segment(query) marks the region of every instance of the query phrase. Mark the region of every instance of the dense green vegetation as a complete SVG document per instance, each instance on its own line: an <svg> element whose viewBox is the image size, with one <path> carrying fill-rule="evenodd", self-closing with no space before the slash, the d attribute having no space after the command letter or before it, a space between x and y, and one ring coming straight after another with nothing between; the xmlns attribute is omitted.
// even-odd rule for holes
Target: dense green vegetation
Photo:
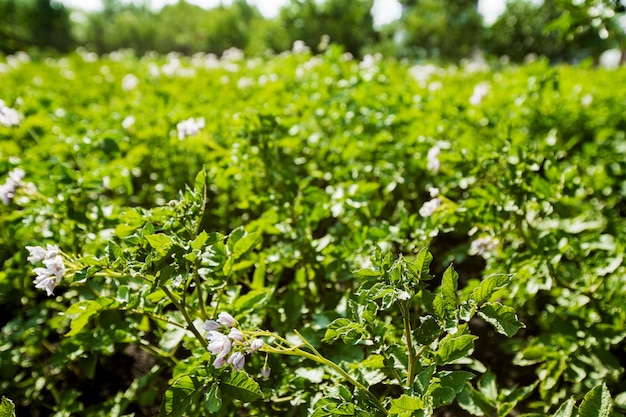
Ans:
<svg viewBox="0 0 626 417"><path fill-rule="evenodd" d="M277 53L290 49L295 41L303 41L315 53L324 51L325 36L358 58L377 51L388 57L455 62L482 54L497 59L504 56L515 62L522 62L529 55L546 57L552 62L579 62L586 59L596 60L604 50L625 47L623 0L546 0L540 3L529 0L508 0L506 10L493 25L486 23L478 12L478 0L402 0L403 10L400 19L381 27L376 27L371 12L374 0L291 0L281 9L278 18L265 19L255 7L241 0L207 10L182 1L155 11L148 6L149 2L136 1L128 4L117 0L105 0L103 10L90 13L69 10L50 0L0 0L0 29L0 52L10 54L21 50L36 51L69 51L81 46L98 53L106 53L129 47L140 55L150 51L161 53L178 52L189 55L200 52L220 55L231 46L242 49L250 56L264 56L270 51Z"/></svg>
<svg viewBox="0 0 626 417"><path fill-rule="evenodd" d="M370 55L356 60L333 45L317 57L302 49L275 57L245 59L233 49L222 59L202 54L135 57L130 51L99 56L83 51L57 59L33 60L21 53L1 61L0 152L0 325L0 408L10 411L12 399L20 416L199 415L442 415L446 411L458 415L619 415L626 410L624 276L626 169L626 71L550 65L544 59L521 67L490 68L473 64L463 67L412 66ZM215 369L216 353L226 352L219 334L203 338L220 312L231 313L236 323L221 315L219 329L234 327L233 349L250 349L257 337L265 344L244 358L231 354L227 365Z"/></svg>

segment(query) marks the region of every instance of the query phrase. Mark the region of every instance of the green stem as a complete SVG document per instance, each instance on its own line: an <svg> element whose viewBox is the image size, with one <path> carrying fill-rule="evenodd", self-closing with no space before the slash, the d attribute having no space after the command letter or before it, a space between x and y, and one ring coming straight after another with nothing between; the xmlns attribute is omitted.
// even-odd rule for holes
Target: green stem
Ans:
<svg viewBox="0 0 626 417"><path fill-rule="evenodd" d="M208 317L206 313L205 307L205 303L201 287L201 280L198 272L198 263L197 260L194 266L193 275L196 285L197 293L201 319L205 321Z"/></svg>
<svg viewBox="0 0 626 417"><path fill-rule="evenodd" d="M417 355L416 356L413 344L409 309L407 304L403 302L400 303L400 308L403 319L404 325L404 330L407 347L408 365L408 371L406 383L407 388L411 386L414 380L415 376Z"/></svg>
<svg viewBox="0 0 626 417"><path fill-rule="evenodd" d="M193 321L189 315L186 308L183 304L179 303L175 295L166 287L162 285L161 288L176 307L183 315L187 323L189 329L205 348L208 346L208 342L198 331L193 323Z"/></svg>
<svg viewBox="0 0 626 417"><path fill-rule="evenodd" d="M139 310L140 309L122 309L122 311L128 311L134 314L144 315L155 320L161 321L179 328L184 329L187 327L184 325L171 320L171 319L151 313L151 312Z"/></svg>
<svg viewBox="0 0 626 417"><path fill-rule="evenodd" d="M313 353L302 350L299 346L294 346L285 339L269 332L257 332L258 335L269 336L276 338L289 347L282 347L277 348L265 345L261 350L268 353L273 353L294 356L304 357L322 365L327 366L339 373L342 377L356 388L366 393L373 403L384 415L388 415L387 411L375 395L366 387L351 376L342 368L333 362L327 359L320 354L299 332L294 331L302 340L304 346L311 350Z"/></svg>

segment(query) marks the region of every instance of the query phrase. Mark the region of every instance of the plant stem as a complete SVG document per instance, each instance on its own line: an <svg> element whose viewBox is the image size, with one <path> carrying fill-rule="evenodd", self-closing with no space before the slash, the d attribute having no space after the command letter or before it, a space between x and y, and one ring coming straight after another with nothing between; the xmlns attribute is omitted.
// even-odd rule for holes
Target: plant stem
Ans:
<svg viewBox="0 0 626 417"><path fill-rule="evenodd" d="M198 264L197 259L194 266L193 275L196 284L196 288L198 297L198 302L200 311L200 315L203 320L206 320L208 317L206 313L204 300L201 287L201 280L198 272Z"/></svg>
<svg viewBox="0 0 626 417"><path fill-rule="evenodd" d="M408 370L407 375L406 386L409 387L411 386L415 377L415 372L417 356L416 356L413 344L412 337L412 333L410 319L410 314L408 306L404 301L399 303L401 313L403 318L404 326L404 330L407 347L408 364L407 366Z"/></svg>
<svg viewBox="0 0 626 417"><path fill-rule="evenodd" d="M255 334L274 337L287 346L277 348L265 345L261 350L264 352L303 357L311 360L317 363L327 366L339 373L344 379L358 389L366 393L372 402L384 415L388 415L387 411L375 395L366 387L351 376L342 368L333 362L324 357L298 332L294 330L303 342L303 345L312 351L313 353L308 352L303 350L298 346L293 345L285 339L272 333L263 331Z"/></svg>
<svg viewBox="0 0 626 417"><path fill-rule="evenodd" d="M207 340L200 334L193 323L193 321L189 315L186 308L184 304L179 303L177 299L173 293L165 286L161 285L160 287L176 307L183 315L188 325L188 328L200 342L205 349L208 345Z"/></svg>

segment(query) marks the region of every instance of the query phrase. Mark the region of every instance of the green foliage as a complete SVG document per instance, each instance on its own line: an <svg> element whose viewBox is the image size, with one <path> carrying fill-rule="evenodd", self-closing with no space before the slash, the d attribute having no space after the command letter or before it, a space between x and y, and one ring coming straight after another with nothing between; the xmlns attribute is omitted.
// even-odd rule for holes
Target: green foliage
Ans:
<svg viewBox="0 0 626 417"><path fill-rule="evenodd" d="M591 10L591 5L581 6L573 6L569 1L547 0L538 5L526 0L519 0L512 2L508 2L506 10L489 29L488 39L485 43L485 48L489 53L508 56L512 61L521 62L527 57L534 55L544 56L555 62L567 62L580 61L588 57L597 59L604 50L618 46L624 39L624 33L615 20L606 18L600 23L591 24L591 15L599 12ZM577 21L587 14L587 19L585 23ZM610 40L607 26L611 32Z"/></svg>
<svg viewBox="0 0 626 417"><path fill-rule="evenodd" d="M376 42L378 33L374 30L372 12L373 0L356 0L348 2L340 0L327 0L323 2L319 2L312 0L292 0L280 10L280 21L285 29L291 44L296 41L302 41L307 45L316 49L324 36L328 36L333 43L341 45L349 52L358 57L363 48Z"/></svg>
<svg viewBox="0 0 626 417"><path fill-rule="evenodd" d="M403 1L405 9L398 26L398 33L401 37L402 55L423 59L431 59L447 61L457 61L463 58L468 58L481 43L482 18L478 12L476 0L455 0L451 1L429 0Z"/></svg>
<svg viewBox="0 0 626 417"><path fill-rule="evenodd" d="M0 206L0 364L0 391L14 401L18 415L33 415L35 409L80 416L135 415L427 415L464 410L475 415L591 415L623 412L624 397L624 216L625 176L624 72L548 65L546 61L495 70L413 66L372 56L359 62L332 45L323 54L287 53L272 58L149 56L138 59L126 51L98 56L81 51L61 59L31 60L15 57L2 62L3 106L18 111L18 125L0 125L0 184L4 199ZM65 271L48 296L31 282L59 256ZM219 363L220 338L208 330L212 326L232 343L227 363ZM46 248L58 244L58 254L39 261L25 246ZM212 323L221 311L232 314L231 324ZM246 359L233 364L236 352Z"/></svg>
<svg viewBox="0 0 626 417"><path fill-rule="evenodd" d="M0 15L3 23L0 29L0 53L7 54L38 48L66 52L73 48L75 44L71 34L72 30L69 11L62 5L50 0L0 0Z"/></svg>

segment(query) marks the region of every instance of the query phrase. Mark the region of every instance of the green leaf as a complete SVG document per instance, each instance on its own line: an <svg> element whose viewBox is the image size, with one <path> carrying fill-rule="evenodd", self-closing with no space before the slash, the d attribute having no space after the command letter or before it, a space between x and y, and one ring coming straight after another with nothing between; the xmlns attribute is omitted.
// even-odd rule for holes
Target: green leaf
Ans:
<svg viewBox="0 0 626 417"><path fill-rule="evenodd" d="M217 412L221 409L222 403L222 399L218 384L212 384L206 392L204 398L204 408L208 411L213 413Z"/></svg>
<svg viewBox="0 0 626 417"><path fill-rule="evenodd" d="M493 326L496 331L509 337L515 335L520 328L525 327L523 323L519 322L515 311L512 307L505 306L497 302L492 303L487 301L479 310L478 315Z"/></svg>
<svg viewBox="0 0 626 417"><path fill-rule="evenodd" d="M429 386L433 375L436 368L436 364L432 364L426 368L419 373L416 378L414 384L416 390L419 394L423 394Z"/></svg>
<svg viewBox="0 0 626 417"><path fill-rule="evenodd" d="M365 278L379 277L383 275L383 271L368 268L364 268L353 272L356 277Z"/></svg>
<svg viewBox="0 0 626 417"><path fill-rule="evenodd" d="M425 248L423 248L419 251L414 263L407 262L407 265L412 273L414 274L417 282L424 280L428 280L432 278L429 274L430 268L430 263L432 262L433 258L432 254Z"/></svg>
<svg viewBox="0 0 626 417"><path fill-rule="evenodd" d="M497 275L492 275L483 280L472 292L470 296L470 300L474 301L478 305L479 305L486 301L499 289L504 287L509 284L512 278L513 274L495 274Z"/></svg>
<svg viewBox="0 0 626 417"><path fill-rule="evenodd" d="M247 233L234 243L232 247L232 255L234 262L243 256L255 246L261 242L262 237L260 233L256 232ZM229 244L230 242L230 236L229 238Z"/></svg>
<svg viewBox="0 0 626 417"><path fill-rule="evenodd" d="M272 288L264 288L262 289L249 291L249 292L237 298L237 299L233 305L233 312L238 314L246 312L252 310L256 310L261 308L269 301L272 294Z"/></svg>
<svg viewBox="0 0 626 417"><path fill-rule="evenodd" d="M575 413L575 401L572 397L560 406L558 410L554 413L553 417L573 417L577 416L577 413Z"/></svg>
<svg viewBox="0 0 626 417"><path fill-rule="evenodd" d="M190 243L190 247L194 250L199 250L203 248L208 239L208 235L206 231L202 231L199 235L197 235L195 239L191 242Z"/></svg>
<svg viewBox="0 0 626 417"><path fill-rule="evenodd" d="M417 329L415 330L414 335L416 342L422 345L428 345L438 338L441 333L442 333L442 329L439 325L437 321L434 317L429 315L430 316L420 317L421 322Z"/></svg>
<svg viewBox="0 0 626 417"><path fill-rule="evenodd" d="M612 403L610 394L605 384L604 383L597 386L585 395L579 407L579 417L608 417L612 407Z"/></svg>
<svg viewBox="0 0 626 417"><path fill-rule="evenodd" d="M150 246L154 249L154 261L159 260L166 256L173 244L173 239L172 237L162 233L155 234L151 234L144 237L148 242Z"/></svg>
<svg viewBox="0 0 626 417"><path fill-rule="evenodd" d="M456 393L452 388L443 386L439 383L435 383L437 384L433 384L432 388L429 393L429 395L432 399L433 403L433 407L437 408L442 406L447 405L452 403L456 397Z"/></svg>
<svg viewBox="0 0 626 417"><path fill-rule="evenodd" d="M145 236L146 239L151 247L158 250L160 252L166 252L172 244L172 237L162 233L156 233L158 234L153 234Z"/></svg>
<svg viewBox="0 0 626 417"><path fill-rule="evenodd" d="M263 395L257 382L249 376L246 372L240 371L233 371L227 375L220 383L220 387L223 394L230 398L240 400L244 402L249 402L257 400L263 397Z"/></svg>
<svg viewBox="0 0 626 417"><path fill-rule="evenodd" d="M478 384L478 387L481 393L489 400L493 402L497 402L498 398L498 390L496 378L495 374L489 371L482 375Z"/></svg>
<svg viewBox="0 0 626 417"><path fill-rule="evenodd" d="M457 290L458 284L458 275L451 265L445 272L442 279L441 287L439 292L433 301L434 312L439 319L445 323L446 330L456 326L456 315L458 304Z"/></svg>
<svg viewBox="0 0 626 417"><path fill-rule="evenodd" d="M3 396L2 397L0 401L0 417L16 417L15 410L15 406L13 402L9 399Z"/></svg>
<svg viewBox="0 0 626 417"><path fill-rule="evenodd" d="M365 331L361 325L345 318L339 318L329 324L322 340L324 342L330 342L340 338L346 343L352 344L360 341Z"/></svg>
<svg viewBox="0 0 626 417"><path fill-rule="evenodd" d="M465 371L443 371L437 374L440 379L441 386L447 387L451 388L454 392L458 394L464 389L466 382L473 378L475 376L473 373Z"/></svg>
<svg viewBox="0 0 626 417"><path fill-rule="evenodd" d="M193 400L194 395L198 396L201 391L203 384L196 376L185 375L173 381L174 382L166 391L161 404L159 417L179 417L183 415Z"/></svg>
<svg viewBox="0 0 626 417"><path fill-rule="evenodd" d="M66 311L66 315L71 317L70 330L65 336L70 337L75 335L89 322L90 318L101 310L108 308L117 304L115 300L103 297L96 300L85 300L72 304Z"/></svg>
<svg viewBox="0 0 626 417"><path fill-rule="evenodd" d="M468 334L464 334L457 336L448 334L447 336L442 339L436 352L437 362L440 365L444 365L466 356L470 353L474 346L474 341L478 337Z"/></svg>
<svg viewBox="0 0 626 417"><path fill-rule="evenodd" d="M539 391L542 398L546 398L557 384L566 368L567 368L566 359L561 353L557 359L548 361L540 367L540 370L542 377L539 387Z"/></svg>
<svg viewBox="0 0 626 417"><path fill-rule="evenodd" d="M424 409L424 404L422 400L418 398L413 397L403 394L399 398L390 400L391 406L389 410L389 414L393 415L407 412L411 412Z"/></svg>
<svg viewBox="0 0 626 417"><path fill-rule="evenodd" d="M465 410L476 416L491 416L496 415L495 408L483 394L477 391L468 383L467 383L463 391L457 396L457 400L460 406Z"/></svg>

